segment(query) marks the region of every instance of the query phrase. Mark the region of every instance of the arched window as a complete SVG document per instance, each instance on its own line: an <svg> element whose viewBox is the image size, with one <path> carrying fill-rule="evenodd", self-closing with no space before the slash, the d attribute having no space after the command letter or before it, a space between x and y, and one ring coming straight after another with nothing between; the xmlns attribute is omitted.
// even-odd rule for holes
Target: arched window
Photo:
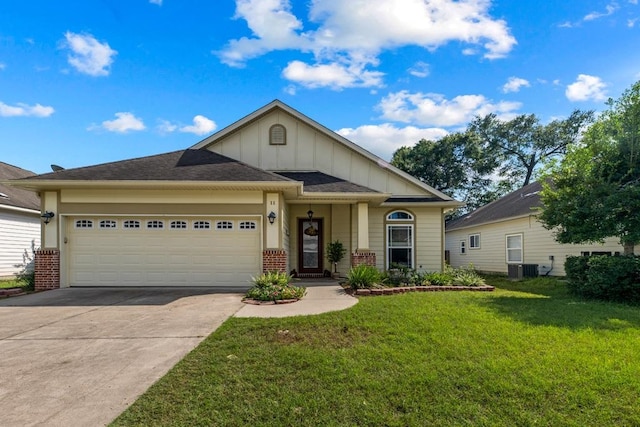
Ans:
<svg viewBox="0 0 640 427"><path fill-rule="evenodd" d="M270 127L269 132L269 145L286 145L286 129L283 125L279 124L275 124Z"/></svg>
<svg viewBox="0 0 640 427"><path fill-rule="evenodd" d="M386 226L386 267L389 269L400 267L414 268L414 260L415 256L414 243L415 239L414 237L415 221L414 217L411 213L404 211L395 211L388 214L386 218L387 221Z"/></svg>

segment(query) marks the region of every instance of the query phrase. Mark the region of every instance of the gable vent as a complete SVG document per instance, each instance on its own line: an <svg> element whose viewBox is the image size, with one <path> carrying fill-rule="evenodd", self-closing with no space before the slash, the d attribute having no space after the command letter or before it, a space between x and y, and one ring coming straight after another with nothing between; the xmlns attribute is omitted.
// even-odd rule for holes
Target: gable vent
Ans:
<svg viewBox="0 0 640 427"><path fill-rule="evenodd" d="M272 125L269 131L269 141L270 145L286 145L286 128L282 125L276 124Z"/></svg>

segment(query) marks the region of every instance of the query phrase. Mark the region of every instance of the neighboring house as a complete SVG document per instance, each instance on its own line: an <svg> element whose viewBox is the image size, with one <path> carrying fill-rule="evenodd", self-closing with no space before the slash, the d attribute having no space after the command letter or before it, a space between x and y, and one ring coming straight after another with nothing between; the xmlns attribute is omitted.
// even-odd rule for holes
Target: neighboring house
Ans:
<svg viewBox="0 0 640 427"><path fill-rule="evenodd" d="M44 211L56 214L44 229L43 251L38 255L60 269L50 271L51 281L45 287L56 287L58 279L61 286L248 286L251 277L268 270L294 271L301 277L321 276L331 268L324 255L325 244L339 239L351 255L337 266L344 275L351 265L366 263L385 269L396 263L423 270L441 271L444 261L444 212L462 204L400 170L281 102L276 100L186 150L39 175L11 183L41 193Z"/></svg>
<svg viewBox="0 0 640 427"><path fill-rule="evenodd" d="M515 266L522 264L534 264L538 266L538 273L542 275L565 276L564 263L567 256L577 256L587 253L603 253L612 254L623 251L623 247L613 239L609 239L603 244L561 244L555 241L552 231L545 229L537 219L538 209L542 206L539 194L542 188L540 183L534 182L476 210L446 224L446 248L450 262L453 267L459 267L471 264L479 271L488 272L507 273L510 265Z"/></svg>
<svg viewBox="0 0 640 427"><path fill-rule="evenodd" d="M40 200L36 193L26 190L6 185L0 184L0 278L13 278L22 269L15 266L22 264L24 251L32 252L32 244L37 249L40 245L41 222L40 217ZM7 180L35 176L32 172L4 163L0 161L0 180Z"/></svg>

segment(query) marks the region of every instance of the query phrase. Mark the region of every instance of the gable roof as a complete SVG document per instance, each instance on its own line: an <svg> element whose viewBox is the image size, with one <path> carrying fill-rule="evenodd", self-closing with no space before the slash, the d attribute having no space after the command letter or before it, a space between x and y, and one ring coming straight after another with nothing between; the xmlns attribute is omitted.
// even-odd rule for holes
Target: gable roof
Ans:
<svg viewBox="0 0 640 427"><path fill-rule="evenodd" d="M29 180L44 180L125 181L258 181L262 182L287 181L284 177L259 169L236 160L207 150L186 149L162 154L71 169L67 169L35 176Z"/></svg>
<svg viewBox="0 0 640 427"><path fill-rule="evenodd" d="M40 212L40 200L37 194L30 191L5 185L0 183L0 205L30 210ZM0 161L0 180L17 179L34 176L34 173Z"/></svg>
<svg viewBox="0 0 640 427"><path fill-rule="evenodd" d="M279 109L322 133L326 136L338 142L361 155L379 166L384 168L439 198L440 201L449 202L451 206L462 206L463 203L455 201L454 199L428 185L409 174L393 166L384 160L340 135L296 110L281 101L276 99L268 104L197 143L191 148L195 149L206 148L211 146L222 140L239 129L244 127L256 121L275 110Z"/></svg>
<svg viewBox="0 0 640 427"><path fill-rule="evenodd" d="M508 194L497 200L479 208L461 217L451 221L446 224L446 231L475 226L507 219L531 215L536 214L535 209L542 206L540 199L539 193L542 189L542 185L538 182L534 182L513 192Z"/></svg>
<svg viewBox="0 0 640 427"><path fill-rule="evenodd" d="M305 192L338 193L379 193L378 191L320 172L287 172L274 172L277 174L292 180L303 182Z"/></svg>

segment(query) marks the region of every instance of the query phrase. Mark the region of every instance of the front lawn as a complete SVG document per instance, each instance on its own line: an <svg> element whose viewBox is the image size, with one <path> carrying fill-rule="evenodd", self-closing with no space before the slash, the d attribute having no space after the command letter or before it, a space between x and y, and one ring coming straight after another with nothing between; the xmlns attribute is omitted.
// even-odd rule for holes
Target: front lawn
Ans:
<svg viewBox="0 0 640 427"><path fill-rule="evenodd" d="M335 426L339 425L398 426L494 426L531 426L640 425L640 308L616 304L587 301L568 296L563 285L553 279L538 279L517 283L489 276L486 283L497 287L494 292L458 292L412 293L378 297L364 297L351 309L317 316L277 319L251 319L231 318L129 408L112 425L239 426Z"/></svg>

